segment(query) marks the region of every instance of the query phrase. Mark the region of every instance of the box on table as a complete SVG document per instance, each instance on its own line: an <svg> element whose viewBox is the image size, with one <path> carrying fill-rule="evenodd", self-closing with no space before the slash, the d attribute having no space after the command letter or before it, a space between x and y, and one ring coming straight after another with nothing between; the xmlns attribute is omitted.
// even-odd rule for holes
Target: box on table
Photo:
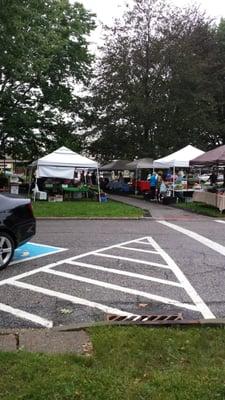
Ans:
<svg viewBox="0 0 225 400"><path fill-rule="evenodd" d="M36 199L39 200L47 200L47 192L37 192L36 195Z"/></svg>
<svg viewBox="0 0 225 400"><path fill-rule="evenodd" d="M58 202L62 202L63 200L63 195L56 195L54 196L55 200L53 201Z"/></svg>
<svg viewBox="0 0 225 400"><path fill-rule="evenodd" d="M81 199L82 197L82 193L80 192L73 192L72 195L73 199Z"/></svg>

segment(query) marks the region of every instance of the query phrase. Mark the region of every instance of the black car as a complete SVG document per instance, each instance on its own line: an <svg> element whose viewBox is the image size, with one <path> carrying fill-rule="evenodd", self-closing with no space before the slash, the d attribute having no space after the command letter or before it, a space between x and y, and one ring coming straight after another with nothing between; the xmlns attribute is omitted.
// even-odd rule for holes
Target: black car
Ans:
<svg viewBox="0 0 225 400"><path fill-rule="evenodd" d="M11 260L14 254L14 250L21 245L28 241L35 233L36 227L36 223L33 214L31 202L29 199L25 199L5 194L0 194L0 270L5 268Z"/></svg>

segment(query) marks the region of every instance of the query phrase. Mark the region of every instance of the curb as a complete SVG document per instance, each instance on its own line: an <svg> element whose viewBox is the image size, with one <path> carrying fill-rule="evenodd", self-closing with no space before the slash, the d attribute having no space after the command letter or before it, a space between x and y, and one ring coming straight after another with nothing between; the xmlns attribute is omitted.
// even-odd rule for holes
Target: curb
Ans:
<svg viewBox="0 0 225 400"><path fill-rule="evenodd" d="M149 322L115 321L115 322L104 320L106 321L92 322L72 324L63 326L57 326L50 328L2 328L0 331L0 337L6 335L14 334L14 335L18 336L18 335L29 331L30 333L35 332L62 332L79 331L87 329L96 327L115 326L132 326L157 327L171 327L175 328L190 327L225 327L225 318L209 319L205 320L201 319L197 320L189 320L167 321L158 321L154 322L150 321Z"/></svg>
<svg viewBox="0 0 225 400"><path fill-rule="evenodd" d="M57 327L51 328L61 332L76 331L83 330L90 328L96 327L113 326L137 326L152 327L150 328L157 327L171 327L175 328L190 327L225 327L225 319L210 319L206 320L190 320L168 321L162 321L154 322L150 321L146 323L147 322L141 322L118 321L114 322L106 321L97 322L83 323L73 324L62 327Z"/></svg>

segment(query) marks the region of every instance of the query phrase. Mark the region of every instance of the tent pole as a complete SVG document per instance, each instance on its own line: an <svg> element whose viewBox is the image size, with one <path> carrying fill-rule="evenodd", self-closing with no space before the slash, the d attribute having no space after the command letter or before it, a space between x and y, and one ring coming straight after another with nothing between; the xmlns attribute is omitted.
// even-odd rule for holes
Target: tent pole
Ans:
<svg viewBox="0 0 225 400"><path fill-rule="evenodd" d="M174 194L175 186L174 188L175 184L175 163L173 166L173 196L174 198Z"/></svg>
<svg viewBox="0 0 225 400"><path fill-rule="evenodd" d="M28 193L28 198L30 195L31 189L32 179L33 167L30 168L29 178L29 182Z"/></svg>
<svg viewBox="0 0 225 400"><path fill-rule="evenodd" d="M35 181L34 194L34 203L36 200L36 194L37 180L37 169L36 171Z"/></svg>
<svg viewBox="0 0 225 400"><path fill-rule="evenodd" d="M137 169L136 167L135 176L135 195L137 195L137 177L138 179L137 173Z"/></svg>
<svg viewBox="0 0 225 400"><path fill-rule="evenodd" d="M97 180L98 190L98 194L99 202L101 202L100 189L100 183L99 174L99 170L97 166Z"/></svg>

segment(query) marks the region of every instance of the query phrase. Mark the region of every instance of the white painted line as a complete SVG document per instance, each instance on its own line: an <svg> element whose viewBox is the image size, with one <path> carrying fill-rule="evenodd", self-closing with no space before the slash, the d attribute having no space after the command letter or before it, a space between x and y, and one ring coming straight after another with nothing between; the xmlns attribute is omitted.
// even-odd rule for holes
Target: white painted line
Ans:
<svg viewBox="0 0 225 400"><path fill-rule="evenodd" d="M29 313L16 308L11 307L11 306L0 303L0 311L1 311L14 315L18 318L19 318L31 321L37 324L47 328L52 328L53 326L53 322L38 316L34 314Z"/></svg>
<svg viewBox="0 0 225 400"><path fill-rule="evenodd" d="M145 245L147 245L149 248L151 246L149 242L145 242L141 240L136 240L135 243L136 243L140 244L138 243Z"/></svg>
<svg viewBox="0 0 225 400"><path fill-rule="evenodd" d="M152 250L138 249L140 248L133 248L125 246L119 246L118 244L117 248L121 249L125 249L137 252L139 252L153 254L160 254L156 251Z"/></svg>
<svg viewBox="0 0 225 400"><path fill-rule="evenodd" d="M118 246L118 244L114 244L116 245L113 245L102 248L79 255L74 257L74 259L78 259L92 254L95 253L102 252L108 250L109 250ZM120 243L119 246L121 246L129 244L138 242L138 240L142 240L147 238L146 237L142 237L144 238L136 239Z"/></svg>
<svg viewBox="0 0 225 400"><path fill-rule="evenodd" d="M214 220L215 222L225 224L225 221L223 220Z"/></svg>
<svg viewBox="0 0 225 400"><path fill-rule="evenodd" d="M42 267L37 268L33 270L13 276L14 277L4 279L0 281L0 286L10 283L13 278L13 281L25 278L33 275L43 271L46 267L49 268L53 268L57 266L68 262L68 261L80 259L97 253L103 251L111 249L117 246L118 245L113 245L111 246L106 247L93 251L95 252L91 251L75 256L74 256L48 264ZM134 242L138 242L136 238L135 240L127 241L120 244L120 245L124 245L129 244ZM140 240L145 239L146 239L145 236L144 238L140 238Z"/></svg>
<svg viewBox="0 0 225 400"><path fill-rule="evenodd" d="M154 238L149 238L150 243L154 245L154 246L160 253L163 258L168 264L171 268L178 280L182 285L196 306L199 312L203 313L202 314L205 319L214 319L215 317L208 307L201 298L196 291L192 286L186 277L181 270L169 255L152 239Z"/></svg>
<svg viewBox="0 0 225 400"><path fill-rule="evenodd" d="M153 262L145 261L142 260L125 257L112 255L107 254L103 253L99 253L93 252L93 255L109 258L123 260L133 262L140 264L148 265L167 269L171 267L169 265L161 264Z"/></svg>
<svg viewBox="0 0 225 400"><path fill-rule="evenodd" d="M127 316L131 317L133 316L137 316L137 314L131 313L98 303L81 298L70 295L60 292L33 285L26 283L18 281L11 281L10 284L11 285L39 293L41 293L45 295L62 299L70 302L74 304L78 304L98 309L108 314L113 314L121 316Z"/></svg>
<svg viewBox="0 0 225 400"><path fill-rule="evenodd" d="M50 269L48 271L46 268L44 272L61 277L77 281L86 283L105 288L106 289L110 289L137 296L141 296L146 298L168 304L171 304L178 307L186 308L190 310L198 311L197 307L195 305L191 305L187 303L183 303L176 300L170 299L162 296L151 294L150 294L146 292L117 285L105 282L106 281L101 281L72 274Z"/></svg>
<svg viewBox="0 0 225 400"><path fill-rule="evenodd" d="M168 280L160 279L161 278L149 277L151 276L135 273L133 273L129 271L116 269L112 268L102 267L102 266L76 261L68 261L67 264L84 267L84 268L102 271L108 273L116 274L141 279L148 281L151 281L177 287L183 287L180 283Z"/></svg>
<svg viewBox="0 0 225 400"><path fill-rule="evenodd" d="M18 264L21 263L33 260L39 258L41 258L45 256L54 255L61 252L68 250L69 249L62 249L52 252L46 253L39 255L31 257L29 257L29 256L23 259L21 259L10 262L10 265Z"/></svg>
<svg viewBox="0 0 225 400"><path fill-rule="evenodd" d="M172 270L179 281L180 285L184 288L195 304L183 303L172 299L143 292L136 290L114 285L99 281L93 280L71 274L67 274L67 278L87 282L88 279L89 283L111 289L144 297L167 304L171 304L175 306L201 312L204 318L215 318L214 316L191 285L179 268L170 257L151 237L146 237L134 240L133 240L92 251L55 262L36 269L31 271L26 272L10 278L0 281L0 285L8 284L20 287L29 290L70 301L76 304L82 304L89 307L97 308L106 313L124 316L127 315L132 316L135 314L130 314L126 312L81 298L76 297L52 290L47 289L18 281L18 279L22 279L40 272L51 273L57 275L66 273L56 271L52 271L51 269L59 265L76 261L90 255L120 259L152 266L157 266L161 268L168 268ZM103 254L100 253L113 248L118 248L118 246L125 246L131 243L140 243L144 240L148 240L148 246L152 246L162 257L166 261L167 265L142 261L143 260L135 260L132 258L119 257Z"/></svg>
<svg viewBox="0 0 225 400"><path fill-rule="evenodd" d="M182 233L190 237L190 238L195 240L217 252L225 256L225 246L221 245L214 241L192 231L174 224L164 221L156 221L159 223L170 228Z"/></svg>

